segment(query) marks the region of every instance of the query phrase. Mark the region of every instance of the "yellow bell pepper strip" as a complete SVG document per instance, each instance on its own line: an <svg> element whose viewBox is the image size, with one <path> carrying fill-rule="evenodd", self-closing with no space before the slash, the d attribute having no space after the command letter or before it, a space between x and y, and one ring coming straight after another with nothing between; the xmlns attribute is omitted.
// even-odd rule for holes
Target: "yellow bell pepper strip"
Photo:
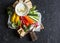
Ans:
<svg viewBox="0 0 60 43"><path fill-rule="evenodd" d="M19 20L19 16L17 14L15 21L16 25L17 24Z"/></svg>
<svg viewBox="0 0 60 43"><path fill-rule="evenodd" d="M11 22L14 23L15 23L16 13L14 13L11 18Z"/></svg>

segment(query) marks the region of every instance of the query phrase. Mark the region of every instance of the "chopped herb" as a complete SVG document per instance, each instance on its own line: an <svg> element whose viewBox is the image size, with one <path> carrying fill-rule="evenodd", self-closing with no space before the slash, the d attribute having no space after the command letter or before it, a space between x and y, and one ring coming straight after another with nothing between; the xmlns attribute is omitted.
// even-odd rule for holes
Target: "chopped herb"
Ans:
<svg viewBox="0 0 60 43"><path fill-rule="evenodd" d="M9 14L10 16L13 12L13 7L9 6L7 9L8 16Z"/></svg>

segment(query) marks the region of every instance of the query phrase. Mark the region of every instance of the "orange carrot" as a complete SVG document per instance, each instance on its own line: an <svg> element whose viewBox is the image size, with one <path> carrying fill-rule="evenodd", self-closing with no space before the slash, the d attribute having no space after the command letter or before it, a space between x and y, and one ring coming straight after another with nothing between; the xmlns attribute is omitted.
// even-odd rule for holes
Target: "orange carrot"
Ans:
<svg viewBox="0 0 60 43"><path fill-rule="evenodd" d="M36 22L33 20L29 17L29 16L24 16L24 18L30 23L28 24L32 24Z"/></svg>

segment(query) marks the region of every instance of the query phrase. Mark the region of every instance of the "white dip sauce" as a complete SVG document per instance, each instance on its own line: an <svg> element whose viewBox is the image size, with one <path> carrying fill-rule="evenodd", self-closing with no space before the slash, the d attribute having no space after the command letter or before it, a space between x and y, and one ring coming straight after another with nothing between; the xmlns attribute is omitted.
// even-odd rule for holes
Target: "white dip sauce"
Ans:
<svg viewBox="0 0 60 43"><path fill-rule="evenodd" d="M15 8L15 10L17 14L17 15L22 16L27 14L25 14L27 10L27 9L26 5L22 3L18 3Z"/></svg>

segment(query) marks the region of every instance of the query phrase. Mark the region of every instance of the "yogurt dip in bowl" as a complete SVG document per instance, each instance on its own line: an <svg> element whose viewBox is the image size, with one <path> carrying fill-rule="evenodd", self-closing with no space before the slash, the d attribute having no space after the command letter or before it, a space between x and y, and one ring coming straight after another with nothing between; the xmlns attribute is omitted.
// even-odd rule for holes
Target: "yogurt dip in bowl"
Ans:
<svg viewBox="0 0 60 43"><path fill-rule="evenodd" d="M21 2L20 2L16 5L15 10L16 14L19 16L23 16L27 15L29 11L28 7L25 3Z"/></svg>

